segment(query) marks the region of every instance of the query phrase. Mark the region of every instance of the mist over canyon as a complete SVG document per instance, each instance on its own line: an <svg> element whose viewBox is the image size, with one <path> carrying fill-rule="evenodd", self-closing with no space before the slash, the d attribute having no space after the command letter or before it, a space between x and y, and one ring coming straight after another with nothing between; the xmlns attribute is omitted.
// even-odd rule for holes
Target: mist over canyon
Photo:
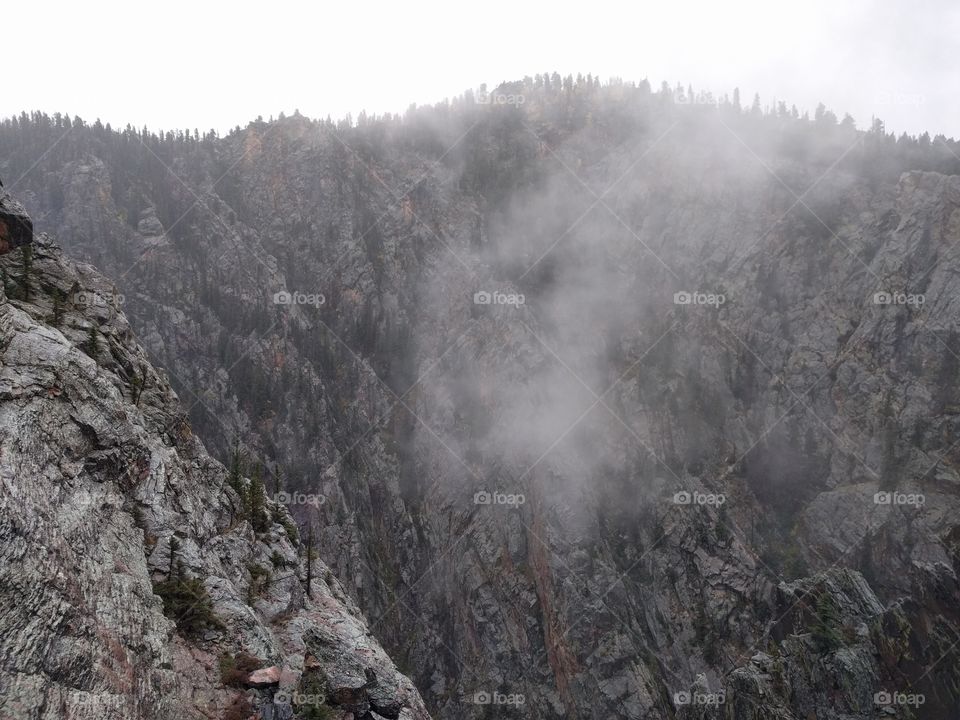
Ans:
<svg viewBox="0 0 960 720"><path fill-rule="evenodd" d="M1 229L31 226L32 243L9 242L0 310L0 584L0 716L15 718L591 718L861 719L958 717L960 677L958 605L960 354L960 144L941 135L899 136L820 106L811 117L787 105L674 87L547 73L390 116L321 121L298 114L254 121L227 134L118 128L59 114L28 113L0 122Z"/></svg>

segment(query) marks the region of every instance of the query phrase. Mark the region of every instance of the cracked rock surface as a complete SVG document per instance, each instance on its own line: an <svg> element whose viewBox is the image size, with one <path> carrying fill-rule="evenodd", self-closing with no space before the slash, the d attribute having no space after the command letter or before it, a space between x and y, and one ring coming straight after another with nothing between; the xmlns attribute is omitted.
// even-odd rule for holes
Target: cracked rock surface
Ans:
<svg viewBox="0 0 960 720"><path fill-rule="evenodd" d="M227 473L191 431L183 409L162 371L153 368L118 306L116 289L90 266L69 260L43 235L35 242L27 295L18 284L0 298L0 718L98 720L221 718L232 703L264 718L293 718L295 695L308 685L323 696L319 702L332 718L429 718L419 695L370 633L360 612L321 561L313 562L312 598L306 595L303 550L284 507L264 498L269 521L257 531L239 514L239 494L227 484ZM175 563L179 577L200 579L216 623L194 634L184 633L176 613L167 613L155 589ZM219 660L243 652L257 657L261 668L238 687L224 685ZM270 583L250 598L251 566L270 569ZM18 252L3 260L4 271L18 278ZM355 699L349 705L333 701L346 694Z"/></svg>

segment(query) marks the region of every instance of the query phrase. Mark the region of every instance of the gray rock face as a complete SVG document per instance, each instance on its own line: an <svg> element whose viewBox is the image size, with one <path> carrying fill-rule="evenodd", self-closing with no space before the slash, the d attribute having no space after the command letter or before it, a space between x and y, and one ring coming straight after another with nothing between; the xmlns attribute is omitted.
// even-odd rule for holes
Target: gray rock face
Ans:
<svg viewBox="0 0 960 720"><path fill-rule="evenodd" d="M269 521L257 532L242 515L239 495L227 482L227 473L194 436L175 394L135 341L116 292L92 267L67 260L58 248L41 236L35 245L28 300L3 294L0 304L0 717L20 720L72 718L79 720L221 718L232 705L236 717L293 718L293 707L325 706L331 717L372 718L372 714L352 714L332 700L345 666L377 677L378 704L418 720L429 718L416 689L396 668L369 631L359 611L320 561L314 561L313 597L306 596L303 550L281 524L292 524L284 508L265 498ZM199 580L207 596L206 604L193 601L171 612L157 593L175 566L178 578ZM244 687L225 686L220 662L243 652L256 656L262 668ZM185 629L198 604L207 606L215 620L195 634ZM269 568L271 579L251 597L252 569ZM15 254L3 260L3 270L16 277L18 261Z"/></svg>
<svg viewBox="0 0 960 720"><path fill-rule="evenodd" d="M33 228L32 221L23 206L0 187L0 255L5 254L14 249L31 243L33 238Z"/></svg>
<svg viewBox="0 0 960 720"><path fill-rule="evenodd" d="M857 138L825 150L787 129L751 154L757 137L690 112L664 118L652 111L624 130L616 121L635 112L613 90L582 125L532 100L514 115L487 107L463 125L424 144L391 142L372 128L347 130L296 118L257 124L197 149L169 148L170 190L128 180L123 159L87 157L41 168L31 192L71 251L105 266L124 294L131 321L155 362L168 369L206 443L225 459L234 440L283 466L288 491L323 495L321 506L290 502L300 521L320 519L321 555L384 643L413 678L437 718L837 718L956 717L958 654L957 412L960 178L931 171L874 181L835 161ZM330 687L343 706L389 718L395 711L388 679L371 680L350 660L341 663ZM320 630L298 635L303 657L328 663ZM160 576L170 553L161 539L149 563ZM61 210L42 199L47 183L63 190ZM303 294L294 302L274 303L281 291ZM249 651L265 658L266 640L256 639ZM493 157L511 172L490 171Z"/></svg>

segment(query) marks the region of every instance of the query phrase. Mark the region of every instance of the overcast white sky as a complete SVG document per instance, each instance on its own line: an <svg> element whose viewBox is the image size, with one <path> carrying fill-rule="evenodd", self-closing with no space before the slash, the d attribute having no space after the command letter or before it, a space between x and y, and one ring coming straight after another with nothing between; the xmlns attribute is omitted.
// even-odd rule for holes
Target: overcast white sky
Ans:
<svg viewBox="0 0 960 720"><path fill-rule="evenodd" d="M764 104L776 98L810 111L821 100L839 115L849 111L863 128L875 113L886 121L888 130L960 135L960 3L956 0L810 0L786 3L775 0L641 2L597 0L575 4L505 0L466 4L440 0L337 2L162 0L156 2L14 0L4 7L2 61L7 81L0 97L0 118L31 109L76 113L85 119L155 128L227 129L255 118L296 110L313 117L404 110L412 103L429 103L461 93L464 89L547 71L640 80L680 82L721 94L739 85L745 103L758 91Z"/></svg>

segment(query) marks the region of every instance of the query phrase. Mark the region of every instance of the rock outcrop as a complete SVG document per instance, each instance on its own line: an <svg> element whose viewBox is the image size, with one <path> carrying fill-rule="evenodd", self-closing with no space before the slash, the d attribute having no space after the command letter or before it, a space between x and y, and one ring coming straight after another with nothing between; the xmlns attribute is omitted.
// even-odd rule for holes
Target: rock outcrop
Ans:
<svg viewBox="0 0 960 720"><path fill-rule="evenodd" d="M22 205L0 187L0 255L5 254L16 248L30 244L33 239L33 227L31 219Z"/></svg>
<svg viewBox="0 0 960 720"><path fill-rule="evenodd" d="M373 636L358 609L322 562L312 562L312 597L306 594L305 548L286 509L269 499L250 500L259 489L245 477L231 487L226 469L209 456L193 431L164 373L154 368L133 335L116 288L88 265L74 263L41 234L26 271L16 252L0 261L9 285L0 297L0 718L7 720L179 720L183 718L287 720L304 717L428 720L429 716L411 682L399 672Z"/></svg>

